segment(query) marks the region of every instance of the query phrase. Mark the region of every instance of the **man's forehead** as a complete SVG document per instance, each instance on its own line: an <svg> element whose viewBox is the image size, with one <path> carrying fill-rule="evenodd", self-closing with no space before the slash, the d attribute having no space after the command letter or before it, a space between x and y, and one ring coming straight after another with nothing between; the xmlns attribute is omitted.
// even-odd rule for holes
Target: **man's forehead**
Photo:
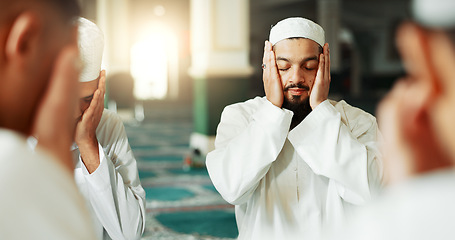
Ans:
<svg viewBox="0 0 455 240"><path fill-rule="evenodd" d="M291 39L286 39L279 42L275 44L274 49L276 55L277 61L281 58L285 58L287 59L291 58L298 59L305 59L309 58L318 57L320 52L319 48L320 48L318 44L312 40L304 38L293 38Z"/></svg>
<svg viewBox="0 0 455 240"><path fill-rule="evenodd" d="M98 87L99 78L95 79L96 80L85 82L79 82L79 92L80 92L79 96L82 97L86 97L91 95L95 92Z"/></svg>
<svg viewBox="0 0 455 240"><path fill-rule="evenodd" d="M283 48L291 48L296 50L303 49L319 49L319 44L312 40L307 38L303 38L299 37L300 38L290 38L282 40L278 42L273 46L275 50L278 48L282 49Z"/></svg>

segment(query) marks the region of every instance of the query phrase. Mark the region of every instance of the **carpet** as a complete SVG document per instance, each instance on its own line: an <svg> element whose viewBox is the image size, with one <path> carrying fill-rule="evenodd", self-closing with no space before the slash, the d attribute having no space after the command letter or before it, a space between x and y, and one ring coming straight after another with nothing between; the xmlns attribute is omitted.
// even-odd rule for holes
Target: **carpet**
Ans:
<svg viewBox="0 0 455 240"><path fill-rule="evenodd" d="M211 182L205 167L193 168L183 168L183 159L191 154L189 146L189 138L192 131L192 122L181 118L176 120L168 119L154 119L138 124L132 124L124 123L130 144L137 161L140 179L146 193L146 229L142 239L205 239L209 240L228 239L235 239L238 234L233 206L224 201Z"/></svg>

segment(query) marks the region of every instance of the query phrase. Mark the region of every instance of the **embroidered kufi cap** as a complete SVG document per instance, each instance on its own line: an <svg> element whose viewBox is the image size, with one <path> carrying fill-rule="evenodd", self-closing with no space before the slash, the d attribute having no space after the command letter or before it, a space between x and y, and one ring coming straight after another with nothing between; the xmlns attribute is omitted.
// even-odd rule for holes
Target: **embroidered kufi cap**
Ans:
<svg viewBox="0 0 455 240"><path fill-rule="evenodd" d="M324 31L321 26L317 24L310 20L300 17L293 17L282 20L272 27L270 32L269 41L274 45L278 42L282 40L290 38L299 37L310 39L316 42L322 47L325 43L325 36Z"/></svg>
<svg viewBox="0 0 455 240"><path fill-rule="evenodd" d="M78 20L78 43L79 53L83 64L83 68L79 78L79 82L87 82L92 81L98 78L101 70L101 66L104 44L104 36L102 32L98 26L94 23L87 19L80 17Z"/></svg>

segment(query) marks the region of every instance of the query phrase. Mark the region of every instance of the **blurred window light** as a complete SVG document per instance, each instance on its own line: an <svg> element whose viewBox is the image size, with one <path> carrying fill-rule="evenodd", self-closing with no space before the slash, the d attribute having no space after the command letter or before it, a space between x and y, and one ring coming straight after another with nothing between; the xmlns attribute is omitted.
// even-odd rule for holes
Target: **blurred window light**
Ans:
<svg viewBox="0 0 455 240"><path fill-rule="evenodd" d="M166 12L166 10L162 5L158 5L154 7L154 14L159 17L164 16Z"/></svg>
<svg viewBox="0 0 455 240"><path fill-rule="evenodd" d="M174 57L177 46L177 41L175 35L167 28L162 24L150 24L145 32L146 33L142 39L133 44L131 51L131 72L135 82L134 94L137 99L144 100L163 99L167 96L169 84L169 76L175 76L169 72L172 66Z"/></svg>

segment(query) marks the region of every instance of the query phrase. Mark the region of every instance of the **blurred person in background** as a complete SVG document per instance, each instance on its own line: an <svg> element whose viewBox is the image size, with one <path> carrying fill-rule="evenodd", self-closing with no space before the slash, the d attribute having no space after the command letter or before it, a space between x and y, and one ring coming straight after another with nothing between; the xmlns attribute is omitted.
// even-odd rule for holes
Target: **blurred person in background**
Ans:
<svg viewBox="0 0 455 240"><path fill-rule="evenodd" d="M80 16L78 20L78 43L80 56L84 67L79 77L79 105L74 114L74 142L72 146L73 160L76 166L74 170L75 180L91 211L97 235L101 239L140 239L145 227L145 192L140 183L136 161L129 145L123 122L117 114L104 108L105 80L105 71L101 69L102 58L104 46L104 37L102 32L96 24ZM29 139L32 148L36 143L36 138ZM36 135L39 141L41 141L40 135Z"/></svg>
<svg viewBox="0 0 455 240"><path fill-rule="evenodd" d="M266 96L227 106L223 111L216 135L215 150L209 153L206 161L211 180L224 199L235 206L236 216L240 239L316 239L324 227L331 227L340 224L349 210L356 205L362 205L369 201L381 185L381 167L377 146L378 131L375 117L362 110L349 105L344 101L336 102L328 99L330 84L330 66L329 45L325 43L324 30L317 24L305 18L288 18L279 22L271 28L269 40L265 44L263 62L263 80Z"/></svg>
<svg viewBox="0 0 455 240"><path fill-rule="evenodd" d="M69 149L73 135L73 113L77 104L77 79L79 75L77 45L77 28L73 21L80 12L76 0L18 0L12 1L0 0L0 161L1 165L0 176L0 239L96 239L92 223L84 200L77 188L72 173L74 167ZM41 140L34 153L28 148L26 138L33 132L39 133Z"/></svg>
<svg viewBox="0 0 455 240"><path fill-rule="evenodd" d="M385 174L388 186L381 197L370 206L358 213L342 231L334 233L331 239L379 239L396 240L443 239L455 239L454 219L455 215L455 126L453 122L455 116L455 2L450 0L413 0L412 5L413 21L403 23L397 31L396 40L407 74L404 78L400 79L381 103L378 112L379 123L385 139L383 150Z"/></svg>

